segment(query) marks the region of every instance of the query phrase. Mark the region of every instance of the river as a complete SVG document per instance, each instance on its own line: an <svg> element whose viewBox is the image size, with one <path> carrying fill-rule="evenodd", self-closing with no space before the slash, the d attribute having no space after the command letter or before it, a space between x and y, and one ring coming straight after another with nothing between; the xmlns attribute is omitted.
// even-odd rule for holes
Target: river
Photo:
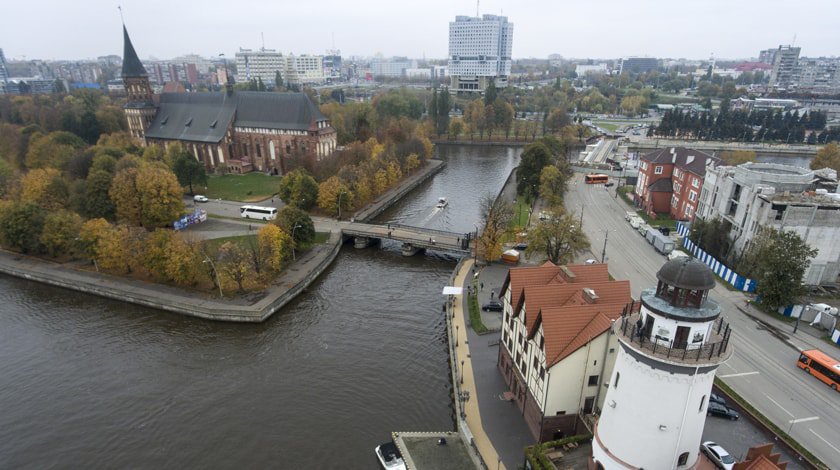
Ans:
<svg viewBox="0 0 840 470"><path fill-rule="evenodd" d="M107 300L0 275L0 450L0 468L128 467L137 468L238 468L245 467L314 468L377 468L372 448L388 439L390 431L437 431L454 429L454 421L441 290L455 264L452 257L435 253L409 258L402 257L396 244L356 251L348 244L330 269L305 293L265 323L260 325L215 323ZM471 231L478 220L478 202L483 196L495 194L518 161L519 149L439 146L436 151L448 167L381 216L382 220L462 232ZM435 213L434 204L441 195L450 200L449 208Z"/></svg>

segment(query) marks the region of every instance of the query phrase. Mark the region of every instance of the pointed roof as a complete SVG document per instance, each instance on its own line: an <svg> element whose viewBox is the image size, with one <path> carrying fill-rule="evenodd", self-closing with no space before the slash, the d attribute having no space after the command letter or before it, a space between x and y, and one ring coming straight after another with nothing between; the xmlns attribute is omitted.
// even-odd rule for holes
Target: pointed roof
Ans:
<svg viewBox="0 0 840 470"><path fill-rule="evenodd" d="M124 48L122 74L122 77L134 77L149 76L137 55L129 37L126 27L123 24L124 38Z"/></svg>

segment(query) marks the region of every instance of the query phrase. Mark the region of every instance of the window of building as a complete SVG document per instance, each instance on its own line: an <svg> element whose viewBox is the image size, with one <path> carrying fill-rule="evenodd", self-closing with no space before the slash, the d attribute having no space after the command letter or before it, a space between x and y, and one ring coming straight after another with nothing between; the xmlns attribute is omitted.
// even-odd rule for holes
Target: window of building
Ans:
<svg viewBox="0 0 840 470"><path fill-rule="evenodd" d="M663 167L661 166L656 166L654 169L654 173L658 175L663 174Z"/></svg>
<svg viewBox="0 0 840 470"><path fill-rule="evenodd" d="M545 368L541 366L540 368L539 377L541 380L544 379L545 373Z"/></svg>
<svg viewBox="0 0 840 470"><path fill-rule="evenodd" d="M693 191L689 191L689 199L691 202L695 202L697 198L697 194L696 192L692 190Z"/></svg>
<svg viewBox="0 0 840 470"><path fill-rule="evenodd" d="M688 459L689 455L689 452L685 452L681 454L680 455L678 461L678 466L682 466L687 464Z"/></svg>
<svg viewBox="0 0 840 470"><path fill-rule="evenodd" d="M536 357L533 360L533 366L535 369L538 365L538 361Z"/></svg>
<svg viewBox="0 0 840 470"><path fill-rule="evenodd" d="M541 336L539 346L540 350L543 350L544 348L544 336Z"/></svg>
<svg viewBox="0 0 840 470"><path fill-rule="evenodd" d="M706 399L706 395L703 395L701 399L701 400L698 412L703 412L704 407Z"/></svg>
<svg viewBox="0 0 840 470"><path fill-rule="evenodd" d="M566 411L565 410L561 410L556 412L556 416L561 416L566 414Z"/></svg>
<svg viewBox="0 0 840 470"><path fill-rule="evenodd" d="M598 375L590 375L588 379L588 386L597 386L598 382Z"/></svg>
<svg viewBox="0 0 840 470"><path fill-rule="evenodd" d="M614 388L618 388L617 387L619 383L620 377L620 373L618 372L616 372L616 374L613 386Z"/></svg>
<svg viewBox="0 0 840 470"><path fill-rule="evenodd" d="M696 188L699 187L700 181L698 178L693 178L692 181L692 186Z"/></svg>

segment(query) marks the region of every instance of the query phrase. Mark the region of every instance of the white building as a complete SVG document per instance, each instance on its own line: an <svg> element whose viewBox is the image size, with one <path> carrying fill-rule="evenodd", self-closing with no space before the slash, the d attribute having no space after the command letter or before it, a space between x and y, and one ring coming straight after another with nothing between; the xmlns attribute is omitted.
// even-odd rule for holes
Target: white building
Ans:
<svg viewBox="0 0 840 470"><path fill-rule="evenodd" d="M766 163L746 163L736 167L724 166L707 169L696 215L705 220L720 218L728 229L728 237L732 245L731 253L737 256L743 255L749 247L751 242L765 227L796 232L808 245L819 250L805 274L803 281L809 285L835 283L840 272L840 244L836 243L840 236L840 196L829 192L826 187L836 190L836 173L830 170L814 171L794 166Z"/></svg>
<svg viewBox="0 0 840 470"><path fill-rule="evenodd" d="M698 468L699 450L716 368L730 357L733 348L729 345L730 327L722 318L719 305L708 298L708 291L716 285L714 275L706 265L695 259L684 257L667 262L657 273L658 286L642 292L640 312L624 316L612 327L619 346L603 408L595 429L592 445L594 468L607 470L633 468L664 470Z"/></svg>
<svg viewBox="0 0 840 470"><path fill-rule="evenodd" d="M500 291L503 307L503 326L497 367L512 394L510 398L523 414L527 425L535 440L542 442L587 432L584 421L603 407L606 378L610 375L617 345L615 335L611 334L612 322L618 319L632 301L629 282L610 280L606 264L558 266L548 262L538 267L512 268Z"/></svg>
<svg viewBox="0 0 840 470"><path fill-rule="evenodd" d="M405 74L406 78L410 79L419 80L428 80L432 78L432 68L409 68L405 70Z"/></svg>
<svg viewBox="0 0 840 470"><path fill-rule="evenodd" d="M285 82L293 84L320 84L325 82L326 78L324 70L323 56L315 55L304 55L296 56L292 54L284 57L285 63L283 77L282 77Z"/></svg>
<svg viewBox="0 0 840 470"><path fill-rule="evenodd" d="M284 75L286 65L284 56L275 50L263 48L257 51L241 48L235 55L237 72L235 77L237 83L244 83L254 79L261 79L265 84L274 83L277 71Z"/></svg>
<svg viewBox="0 0 840 470"><path fill-rule="evenodd" d="M481 17L457 16L455 21L449 23L449 72L451 79L451 91L475 91L482 92L488 85L490 79L495 80L496 87L506 87L511 68L513 23L509 23L507 17L486 14Z"/></svg>
<svg viewBox="0 0 840 470"><path fill-rule="evenodd" d="M785 89L796 85L800 47L784 46L780 45L773 57L774 60L769 82L770 88L780 88Z"/></svg>
<svg viewBox="0 0 840 470"><path fill-rule="evenodd" d="M374 76L391 77L405 77L407 69L417 69L417 61L404 58L393 58L391 59L376 59L371 62L371 71Z"/></svg>
<svg viewBox="0 0 840 470"><path fill-rule="evenodd" d="M584 77L587 75L602 75L608 72L607 63L599 63L601 64L590 65L586 65L580 64L576 65L575 71L576 75L580 78Z"/></svg>

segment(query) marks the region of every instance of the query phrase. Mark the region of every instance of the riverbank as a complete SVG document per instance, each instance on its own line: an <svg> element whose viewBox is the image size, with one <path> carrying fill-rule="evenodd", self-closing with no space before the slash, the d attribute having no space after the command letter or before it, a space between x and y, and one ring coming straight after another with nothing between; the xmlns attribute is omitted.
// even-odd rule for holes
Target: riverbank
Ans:
<svg viewBox="0 0 840 470"><path fill-rule="evenodd" d="M438 145L447 145L470 146L485 146L518 147L523 147L530 143L534 142L533 140L529 141L487 141L481 140L477 141L469 140L432 140L433 144Z"/></svg>
<svg viewBox="0 0 840 470"><path fill-rule="evenodd" d="M271 286L262 292L259 299L251 302L244 296L227 299L214 298L212 294L186 290L171 286L140 281L88 270L80 263L57 263L0 249L0 272L33 281L112 299L190 316L217 321L255 323L263 322L302 292L326 270L337 257L344 240L340 227L331 228L329 238L325 244L315 246L308 252L300 257L272 282ZM360 212L365 213L367 218L373 218L420 184L443 168L444 162L431 159L428 164Z"/></svg>
<svg viewBox="0 0 840 470"><path fill-rule="evenodd" d="M376 217L428 179L435 175L445 167L445 163L441 160L429 159L425 165L413 174L403 179L400 184L386 192L372 203L354 213L353 217L358 221L363 222L367 222Z"/></svg>

